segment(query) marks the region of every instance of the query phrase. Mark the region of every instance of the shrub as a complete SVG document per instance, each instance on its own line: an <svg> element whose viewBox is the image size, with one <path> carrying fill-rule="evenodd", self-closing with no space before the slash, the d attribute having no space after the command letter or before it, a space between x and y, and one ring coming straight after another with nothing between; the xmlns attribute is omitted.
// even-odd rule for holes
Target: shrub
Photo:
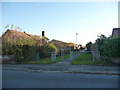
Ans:
<svg viewBox="0 0 120 90"><path fill-rule="evenodd" d="M47 44L43 46L40 46L38 52L39 50L39 56L43 58L48 57L50 57L52 52L58 51L57 50L57 48L55 47L56 46L50 43Z"/></svg>
<svg viewBox="0 0 120 90"><path fill-rule="evenodd" d="M120 46L119 48L120 44L120 37L109 37L107 38L101 38L97 40L98 48L100 52L100 53L102 56L113 57L120 57L120 52L119 54Z"/></svg>

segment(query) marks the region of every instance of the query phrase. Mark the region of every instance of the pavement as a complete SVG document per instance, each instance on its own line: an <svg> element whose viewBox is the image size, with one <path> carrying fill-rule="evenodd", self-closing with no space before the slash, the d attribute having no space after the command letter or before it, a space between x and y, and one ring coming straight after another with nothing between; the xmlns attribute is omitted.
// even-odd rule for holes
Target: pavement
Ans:
<svg viewBox="0 0 120 90"><path fill-rule="evenodd" d="M19 64L15 65L17 64L13 65L2 65L2 70L12 70L23 71L38 72L58 72L73 73L79 73L94 74L107 74L116 75L120 75L119 68L119 67L102 66L98 66L86 65L68 65L64 66L62 65L58 66L52 65L31 65L25 64L23 65Z"/></svg>

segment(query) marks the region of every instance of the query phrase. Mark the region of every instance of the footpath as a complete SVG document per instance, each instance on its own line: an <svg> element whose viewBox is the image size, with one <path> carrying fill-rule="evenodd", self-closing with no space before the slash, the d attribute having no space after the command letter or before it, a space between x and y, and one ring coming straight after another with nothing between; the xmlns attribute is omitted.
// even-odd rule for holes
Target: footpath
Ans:
<svg viewBox="0 0 120 90"><path fill-rule="evenodd" d="M97 74L112 75L120 75L120 66L119 68L117 64L115 65L107 66L103 65L105 66L101 65L71 65L70 62L73 61L69 58L67 59L62 61L54 64L3 64L2 66L2 70L10 70L21 71L36 72L58 72L69 73L73 73L88 74ZM77 54L79 55L74 55L73 58L75 58L81 54Z"/></svg>

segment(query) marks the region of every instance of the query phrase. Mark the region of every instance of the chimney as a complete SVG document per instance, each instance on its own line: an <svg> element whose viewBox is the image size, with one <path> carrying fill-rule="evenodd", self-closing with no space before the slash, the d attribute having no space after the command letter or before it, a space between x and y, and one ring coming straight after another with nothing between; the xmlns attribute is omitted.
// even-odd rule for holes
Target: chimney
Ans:
<svg viewBox="0 0 120 90"><path fill-rule="evenodd" d="M42 31L42 37L46 36L45 35L45 31Z"/></svg>

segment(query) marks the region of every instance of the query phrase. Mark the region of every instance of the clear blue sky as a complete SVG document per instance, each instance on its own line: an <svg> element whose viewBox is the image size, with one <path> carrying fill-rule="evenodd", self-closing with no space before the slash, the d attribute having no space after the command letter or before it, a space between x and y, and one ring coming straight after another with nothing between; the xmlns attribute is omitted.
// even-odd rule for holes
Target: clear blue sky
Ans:
<svg viewBox="0 0 120 90"><path fill-rule="evenodd" d="M8 24L13 24L20 27L25 31L28 33L36 35L41 35L41 31L44 30L46 33L46 35L50 40L55 39L67 42L71 42L75 43L75 34L78 33L77 38L78 38L78 42L76 43L84 45L88 42L90 41L94 42L97 38L97 35L103 34L107 36L111 35L112 31L113 28L117 28L118 26L118 3L116 2L3 2L2 5L2 23L3 27L7 25Z"/></svg>

